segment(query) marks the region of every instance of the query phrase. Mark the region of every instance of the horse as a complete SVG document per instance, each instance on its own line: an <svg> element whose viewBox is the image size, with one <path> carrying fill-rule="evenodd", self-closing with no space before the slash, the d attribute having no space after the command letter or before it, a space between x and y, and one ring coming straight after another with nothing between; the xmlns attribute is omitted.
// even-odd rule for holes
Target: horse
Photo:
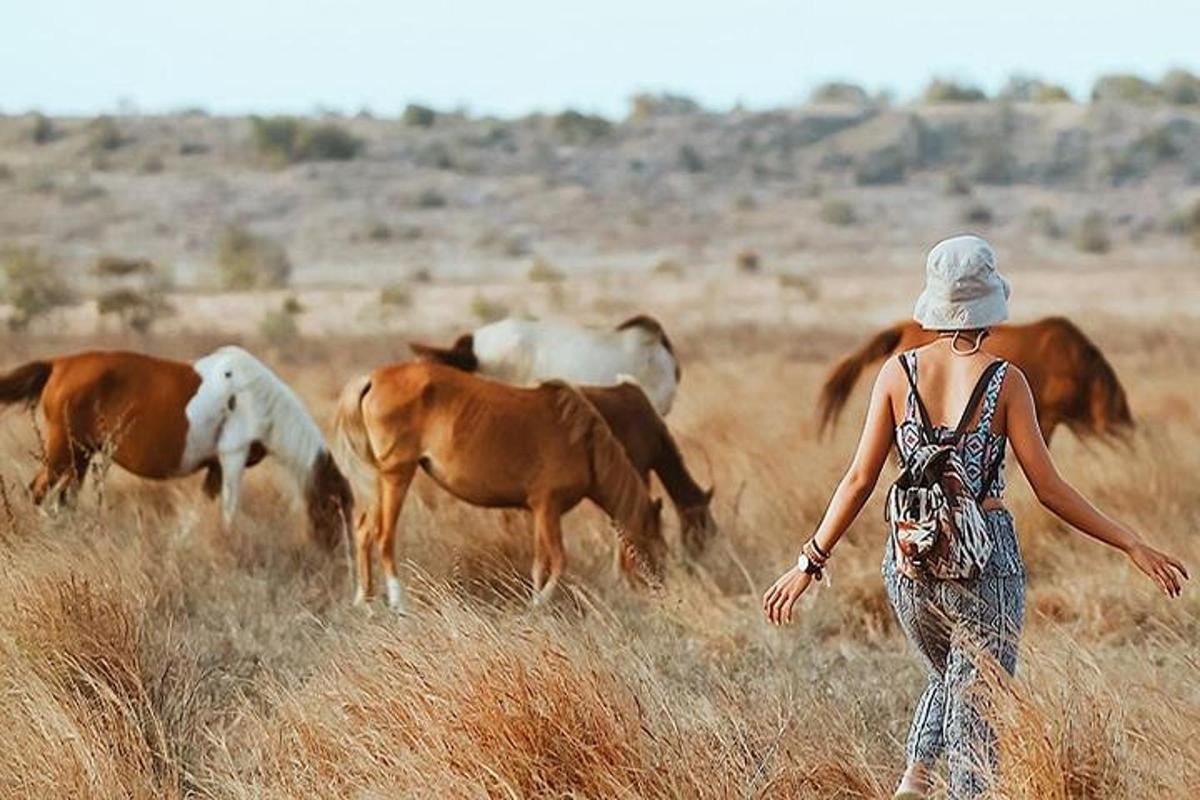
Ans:
<svg viewBox="0 0 1200 800"><path fill-rule="evenodd" d="M681 538L688 555L694 558L702 555L709 541L719 531L710 507L714 492L712 488L704 489L696 482L688 470L677 444L664 420L657 412L640 386L628 380L613 386L583 386L578 388L605 420L645 485L649 488L649 473L655 472L669 496L679 518Z"/></svg>
<svg viewBox="0 0 1200 800"><path fill-rule="evenodd" d="M302 487L313 539L331 549L353 523L352 494L348 482L337 466L316 424L294 392L265 365L240 347L226 346L189 364L132 352L90 351L29 362L0 377L0 404L40 405L46 424L43 465L29 486L34 502L39 505L52 493L69 502L76 495L94 455L108 451L115 463L133 474L150 479L170 479L205 470L204 491L210 499L220 495L223 527L230 530L237 510L243 472L270 454L281 460Z"/></svg>
<svg viewBox="0 0 1200 800"><path fill-rule="evenodd" d="M1027 377L1034 398L1039 424L1048 443L1059 425L1065 425L1078 436L1123 436L1135 426L1125 391L1110 363L1099 349L1075 324L1065 317L1048 317L1029 324L995 326L986 340L989 351L1017 365ZM926 344L937 336L937 332L924 330L914 321L903 321L878 332L857 350L841 359L830 371L822 387L819 402L820 428L823 433L836 422L860 374L867 365L896 353Z"/></svg>
<svg viewBox="0 0 1200 800"><path fill-rule="evenodd" d="M626 320L612 330L600 330L567 323L510 318L486 325L459 337L449 349L414 342L409 345L417 356L516 385L532 385L549 380L563 380L574 384L607 385L618 383L622 375L632 376L643 387L659 414L665 416L669 413L681 378L681 368L671 341L658 321L646 315L637 315Z"/></svg>
<svg viewBox="0 0 1200 800"><path fill-rule="evenodd" d="M565 566L560 518L587 497L627 533L622 549L623 565L632 576L645 569L657 580L665 547L660 530L661 501L652 501L635 468L601 416L575 388L556 380L530 389L484 379L441 364L417 361L382 367L348 382L341 395L335 417L336 444L367 511L358 522L351 566L355 605L372 597L371 545L377 548L386 578L389 607L402 613L405 608L404 591L395 567L395 538L398 519L415 472L419 468L448 493L477 507L529 509L534 520L533 601L536 606L551 598Z"/></svg>

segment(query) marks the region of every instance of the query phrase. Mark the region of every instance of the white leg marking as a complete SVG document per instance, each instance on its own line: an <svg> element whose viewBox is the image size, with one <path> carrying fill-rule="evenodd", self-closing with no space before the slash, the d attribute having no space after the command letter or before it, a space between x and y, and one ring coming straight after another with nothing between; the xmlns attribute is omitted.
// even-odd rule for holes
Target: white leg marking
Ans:
<svg viewBox="0 0 1200 800"><path fill-rule="evenodd" d="M386 581L388 601L389 607L398 613L406 613L407 607L404 589L398 577L387 576Z"/></svg>

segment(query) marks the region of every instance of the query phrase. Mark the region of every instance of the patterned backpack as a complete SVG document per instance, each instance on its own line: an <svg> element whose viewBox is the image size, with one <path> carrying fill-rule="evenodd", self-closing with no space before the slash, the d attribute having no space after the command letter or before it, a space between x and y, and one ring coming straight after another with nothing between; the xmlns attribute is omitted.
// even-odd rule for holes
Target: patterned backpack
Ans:
<svg viewBox="0 0 1200 800"><path fill-rule="evenodd" d="M957 446L994 375L1004 362L996 360L986 369L976 385L961 418L950 439L939 439L918 392L913 374L904 366L921 419L921 441L905 462L901 473L888 492L885 515L890 526L899 572L916 580L972 579L990 558L993 544L980 505L997 475L1004 451L985 471L978 496L970 494L967 472Z"/></svg>

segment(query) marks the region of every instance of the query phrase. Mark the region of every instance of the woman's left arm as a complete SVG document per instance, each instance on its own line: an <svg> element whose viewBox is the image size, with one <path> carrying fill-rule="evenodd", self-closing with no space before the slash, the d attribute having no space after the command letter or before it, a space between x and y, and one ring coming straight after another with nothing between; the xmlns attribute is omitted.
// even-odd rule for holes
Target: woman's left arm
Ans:
<svg viewBox="0 0 1200 800"><path fill-rule="evenodd" d="M890 396L892 386L897 385L901 369L895 359L888 359L880 371L873 388L867 416L854 459L838 486L812 539L824 554L830 552L861 511L874 489L893 442L895 423ZM813 576L805 572L797 565L785 572L763 596L763 611L771 622L777 625L791 622L793 605L810 585Z"/></svg>

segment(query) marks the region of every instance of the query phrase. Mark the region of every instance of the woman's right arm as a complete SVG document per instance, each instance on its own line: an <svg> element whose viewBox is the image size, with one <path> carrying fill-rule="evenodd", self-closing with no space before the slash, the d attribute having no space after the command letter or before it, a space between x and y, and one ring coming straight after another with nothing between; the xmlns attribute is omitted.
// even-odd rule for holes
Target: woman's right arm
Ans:
<svg viewBox="0 0 1200 800"><path fill-rule="evenodd" d="M1071 525L1089 536L1125 552L1137 567L1160 586L1165 593L1177 597L1189 573L1178 560L1149 546L1132 529L1102 513L1061 476L1050 455L1037 421L1035 406L1027 380L1021 371L1010 365L1010 374L1006 384L1006 431L1014 453L1041 504Z"/></svg>

